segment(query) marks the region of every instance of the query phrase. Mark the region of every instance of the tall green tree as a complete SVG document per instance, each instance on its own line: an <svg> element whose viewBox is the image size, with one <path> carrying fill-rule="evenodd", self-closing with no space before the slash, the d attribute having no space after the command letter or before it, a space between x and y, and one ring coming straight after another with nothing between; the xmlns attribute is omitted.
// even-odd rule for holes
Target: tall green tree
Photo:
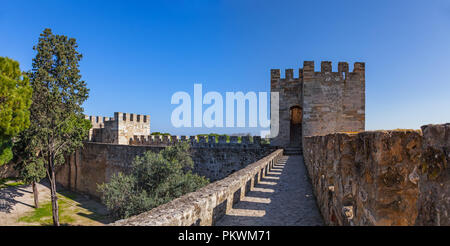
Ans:
<svg viewBox="0 0 450 246"><path fill-rule="evenodd" d="M0 57L0 166L10 161L13 156L12 148L13 142L13 138L22 131L30 125L29 115L30 116L29 108L31 104L32 89L29 83L29 79L20 69L18 62L6 57Z"/></svg>
<svg viewBox="0 0 450 246"><path fill-rule="evenodd" d="M89 121L84 119L82 105L88 97L88 91L85 81L81 80L79 65L82 56L77 50L78 46L75 39L62 35L54 35L50 29L45 29L40 36L38 43L33 49L38 52L33 60L30 80L33 91L30 120L31 124L26 133L27 148L31 152L26 160L35 165L44 165L50 184L53 220L55 226L59 226L58 205L57 200L55 171L57 166L65 163L64 156L70 155L78 148L82 146L82 141L86 139L91 125Z"/></svg>
<svg viewBox="0 0 450 246"><path fill-rule="evenodd" d="M39 195L37 187L37 183L46 177L46 169L44 161L39 154L36 147L36 143L31 142L36 140L33 135L32 129L21 132L18 136L18 141L15 143L13 148L14 156L15 169L19 171L20 178L24 183L32 185L32 189L34 197L34 204L35 208L39 208Z"/></svg>

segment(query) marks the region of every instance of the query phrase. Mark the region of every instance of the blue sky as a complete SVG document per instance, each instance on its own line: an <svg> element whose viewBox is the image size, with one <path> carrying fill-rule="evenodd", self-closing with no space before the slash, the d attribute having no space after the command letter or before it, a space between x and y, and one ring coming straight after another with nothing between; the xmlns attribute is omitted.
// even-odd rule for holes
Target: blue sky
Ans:
<svg viewBox="0 0 450 246"><path fill-rule="evenodd" d="M422 1L345 1L267 1L259 0L194 1L18 1L5 1L0 4L0 56L7 56L19 61L23 70L31 70L31 61L35 54L32 48L44 28L49 27L54 33L76 38L79 45L79 51L84 55L81 65L81 72L90 89L90 97L84 106L86 114L112 116L114 111L144 114L151 114L151 131L162 131L177 134L187 134L209 132L248 132L257 133L259 129L188 129L172 127L170 121L171 111L177 106L170 104L171 95L177 91L193 92L193 83L203 83L203 91L218 91L224 95L226 91L270 91L270 68L299 68L305 60L314 60L317 68L321 60L333 60L333 69L337 68L337 61L346 61L352 64L357 61L366 62L366 129L419 128L422 124L450 122L450 2L434 0Z"/></svg>

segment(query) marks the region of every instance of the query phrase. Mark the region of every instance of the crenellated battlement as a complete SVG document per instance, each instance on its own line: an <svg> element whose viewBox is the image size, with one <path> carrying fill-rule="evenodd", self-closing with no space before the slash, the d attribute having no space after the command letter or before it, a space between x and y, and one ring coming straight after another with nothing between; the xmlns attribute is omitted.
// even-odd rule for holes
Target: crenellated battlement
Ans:
<svg viewBox="0 0 450 246"><path fill-rule="evenodd" d="M150 121L150 115L145 115L130 113L115 112L114 114L114 118L124 122L136 122L149 123Z"/></svg>
<svg viewBox="0 0 450 246"><path fill-rule="evenodd" d="M114 117L92 116L85 116L85 120L86 119L90 120L92 127L89 133L89 141L96 142L110 143L123 144L129 144L130 139L136 134L144 134L142 135L150 134L150 115L146 115L130 113L115 112Z"/></svg>
<svg viewBox="0 0 450 246"><path fill-rule="evenodd" d="M130 141L130 145L162 146L174 145L179 142L185 142L189 143L193 147L238 147L259 147L262 145L264 145L260 136L243 136L239 138L238 136L230 136L228 140L226 136L218 136L216 139L216 136L185 136L151 135L135 135Z"/></svg>
<svg viewBox="0 0 450 246"><path fill-rule="evenodd" d="M281 70L279 69L271 69L271 80L288 80L286 81L294 80L302 79L303 69L299 69L299 75L298 77L294 77L294 69L290 68L289 69L285 69L284 73L284 77L281 77Z"/></svg>
<svg viewBox="0 0 450 246"><path fill-rule="evenodd" d="M311 82L314 78L319 77L323 77L324 75L337 76L340 78L338 81L345 81L348 76L360 76L364 77L365 73L365 63L361 62L355 62L354 65L353 72L349 72L349 64L346 62L338 62L337 71L333 71L333 65L331 61L322 61L320 65L320 71L315 71L315 65L314 61L304 61L303 68L299 68L298 73L298 77L294 77L294 69L290 68L284 70L284 77L281 76L281 69L271 69L271 89L281 88L289 82L293 82L300 83L306 81Z"/></svg>
<svg viewBox="0 0 450 246"><path fill-rule="evenodd" d="M104 127L103 126L103 124L108 121L113 120L114 120L113 118L101 116L85 116L85 119L89 120L94 128Z"/></svg>
<svg viewBox="0 0 450 246"><path fill-rule="evenodd" d="M333 68L333 65L331 61L322 61L320 65L321 68L320 71L315 71L315 65L314 61L304 61L303 68L303 70L307 72L322 73L329 73L333 72ZM341 62L343 61L339 62L338 61L337 71L334 71L334 72L343 73L348 73L349 71L349 64L346 62ZM365 63L363 62L355 62L353 72L362 73L360 72L365 72Z"/></svg>
<svg viewBox="0 0 450 246"><path fill-rule="evenodd" d="M355 62L351 71L348 62L339 62L333 66L332 61L320 61L320 70L316 72L316 65L314 61L303 61L303 67L298 69L298 76L294 76L294 70L289 68L284 71L284 78L280 69L271 69L271 92L279 92L279 122L273 122L277 119L271 119L271 125L279 124L279 131L271 142L276 146L294 148L300 149L302 145L301 141L302 137L339 131L359 131L364 130L365 112L365 63L361 62ZM293 113L300 114L296 119L302 119L300 123L292 124ZM299 139L294 141L291 139Z"/></svg>

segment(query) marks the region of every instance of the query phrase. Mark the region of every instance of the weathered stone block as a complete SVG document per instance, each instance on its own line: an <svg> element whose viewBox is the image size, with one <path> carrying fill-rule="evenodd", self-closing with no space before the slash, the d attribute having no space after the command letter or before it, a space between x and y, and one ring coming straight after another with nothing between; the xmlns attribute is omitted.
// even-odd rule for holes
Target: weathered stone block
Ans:
<svg viewBox="0 0 450 246"><path fill-rule="evenodd" d="M271 117L271 126L278 125L278 135L270 140L271 145L286 148L296 148L300 149L302 145L302 138L306 136L320 135L338 132L352 132L363 131L365 126L365 68L364 63L355 63L355 68L353 72L349 73L348 63L340 62L338 66L338 72L332 72L332 63L328 61L321 62L321 72L315 72L315 66L313 61L305 61L299 73L299 78L293 78L292 69L286 69L286 78L280 78L279 74L279 70L271 70L271 92L279 92L279 102L278 112L274 113L279 117ZM271 110L277 109L274 105L275 101L271 101ZM275 136L275 131L271 133Z"/></svg>
<svg viewBox="0 0 450 246"><path fill-rule="evenodd" d="M420 190L418 201L419 214L416 221L417 225L439 225L450 226L450 139L450 124L442 125L430 125L422 126L423 136L423 151L421 162L418 182Z"/></svg>
<svg viewBox="0 0 450 246"><path fill-rule="evenodd" d="M410 177L419 165L420 161L422 138L420 131L408 130L404 131L382 131L364 132L356 134L342 133L308 137L304 139L304 153L305 163L312 181L318 203L325 221L328 225L414 225L417 214L417 199L419 191L417 184L411 181Z"/></svg>

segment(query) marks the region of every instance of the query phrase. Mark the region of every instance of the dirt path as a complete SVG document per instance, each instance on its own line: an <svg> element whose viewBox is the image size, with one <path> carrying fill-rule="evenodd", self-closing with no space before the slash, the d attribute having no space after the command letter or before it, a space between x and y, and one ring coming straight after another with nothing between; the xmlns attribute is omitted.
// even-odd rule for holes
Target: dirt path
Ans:
<svg viewBox="0 0 450 246"><path fill-rule="evenodd" d="M0 189L0 226L34 225L38 225L47 224L51 217L42 218L39 222L35 221L30 222L18 221L25 216L32 216L35 210L34 205L34 200L31 185L22 185L24 186L11 187ZM69 225L102 225L109 222L106 218L106 208L99 202L89 199L85 196L64 190L60 188L58 191L58 199L64 202L64 212L60 216L65 216L70 219ZM47 185L43 184L38 184L39 198L40 206L50 203L50 191Z"/></svg>
<svg viewBox="0 0 450 246"><path fill-rule="evenodd" d="M13 225L29 225L29 223L19 222L18 219L28 212L34 211L34 200L31 185L28 186L24 186L12 187L4 188L0 190L0 225L12 226ZM48 188L43 185L38 184L38 190L40 194L40 199L43 201L50 200L50 193Z"/></svg>
<svg viewBox="0 0 450 246"><path fill-rule="evenodd" d="M234 205L232 210L217 222L216 225L221 226L307 226L323 225L322 219L316 204L311 185L308 179L302 156L284 156L270 171L269 175L261 180L241 201Z"/></svg>

